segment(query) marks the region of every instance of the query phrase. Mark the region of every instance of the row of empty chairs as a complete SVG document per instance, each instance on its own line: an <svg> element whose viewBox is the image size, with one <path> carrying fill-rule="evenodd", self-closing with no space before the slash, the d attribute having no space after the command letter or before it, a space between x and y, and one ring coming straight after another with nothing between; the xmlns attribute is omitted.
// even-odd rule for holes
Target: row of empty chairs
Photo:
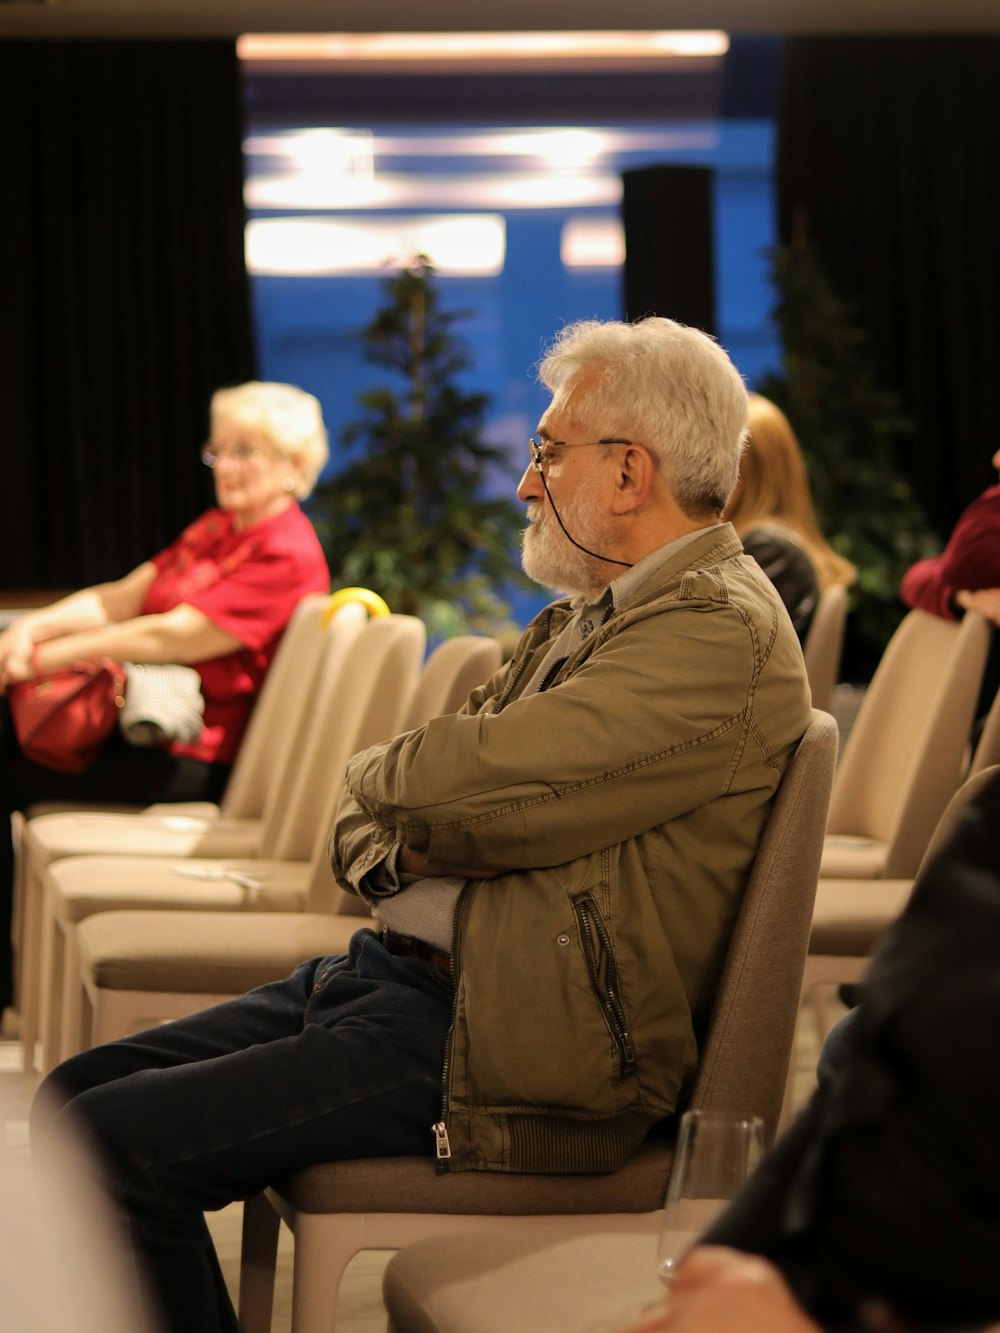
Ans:
<svg viewBox="0 0 1000 1333"><path fill-rule="evenodd" d="M843 751L834 785L803 986L823 1038L832 1020L826 998L830 984L858 982L879 939L904 906L937 824L964 778L1000 761L1000 695L971 754L969 740L992 636L992 626L978 614L967 614L961 622L949 622L915 609L906 615L890 641L868 687Z"/></svg>
<svg viewBox="0 0 1000 1333"><path fill-rule="evenodd" d="M70 993L82 1008L68 1017L61 1052L64 1057L82 1046L119 1037L147 1022L182 1016L288 974L303 959L320 954L344 952L355 930L373 922L364 902L340 891L333 882L326 855L327 834L333 817L334 796L316 832L309 889L302 910L213 911L199 908L195 930L187 910L113 910L90 915L77 929L78 967ZM475 687L486 681L500 665L501 649L495 640L478 636L461 636L445 641L430 656L417 681L401 725L385 735L417 726L441 713L454 711Z"/></svg>
<svg viewBox="0 0 1000 1333"><path fill-rule="evenodd" d="M354 602L341 607L326 626L326 599L317 597L300 605L280 648L221 808L158 806L136 814L85 812L50 813L28 820L22 835L25 936L21 1001L22 1037L28 1066L41 1037L43 1069L89 1037L81 1028L81 988L76 940L80 925L92 916L124 909L220 910L229 913L314 910L328 913L343 904L326 862L325 843L347 760L353 753L454 705L455 693L487 677L500 663L500 648L494 640L471 635L445 641L421 670L425 649L425 626L413 616L387 616L366 622L366 610Z"/></svg>

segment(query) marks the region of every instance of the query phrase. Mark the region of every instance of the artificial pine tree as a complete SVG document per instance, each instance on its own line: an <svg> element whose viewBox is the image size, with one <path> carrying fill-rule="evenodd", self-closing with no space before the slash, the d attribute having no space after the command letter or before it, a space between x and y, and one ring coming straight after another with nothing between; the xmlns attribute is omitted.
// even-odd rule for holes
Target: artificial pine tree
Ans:
<svg viewBox="0 0 1000 1333"><path fill-rule="evenodd" d="M772 251L772 278L778 297L774 314L783 350L782 373L767 376L754 387L786 412L803 448L821 529L835 548L859 568L858 582L852 593L844 671L847 679L867 680L904 612L898 596L901 577L911 563L937 549L936 538L900 466L900 441L913 430L897 394L879 386L872 362L871 340L852 307L838 296L814 252L803 246L787 246Z"/></svg>
<svg viewBox="0 0 1000 1333"><path fill-rule="evenodd" d="M382 282L386 302L363 333L367 359L391 372L395 382L360 394L364 415L344 429L341 442L347 447L361 445L340 472L318 489L311 511L327 555L335 587L361 585L380 593L394 611L422 616L434 637L474 628L494 634L510 626L510 611L504 593L513 585L531 586L521 573L518 552L524 514L509 497L490 494L490 483L508 483L512 470L504 450L483 440L483 420L488 400L483 394L464 392L455 378L470 365L470 354L451 328L465 313L442 311L432 266L422 255Z"/></svg>

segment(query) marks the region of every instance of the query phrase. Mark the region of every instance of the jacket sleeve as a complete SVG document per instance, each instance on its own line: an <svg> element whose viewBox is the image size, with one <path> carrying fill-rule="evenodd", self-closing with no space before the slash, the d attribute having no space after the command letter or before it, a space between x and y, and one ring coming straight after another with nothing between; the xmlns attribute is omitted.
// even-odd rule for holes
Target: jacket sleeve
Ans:
<svg viewBox="0 0 1000 1333"><path fill-rule="evenodd" d="M957 618L951 600L955 592L1000 587L1000 486L991 488L970 505L960 517L941 556L920 560L908 570L902 580L900 595L906 605L948 619Z"/></svg>
<svg viewBox="0 0 1000 1333"><path fill-rule="evenodd" d="M730 604L702 602L642 619L598 646L577 670L542 694L526 695L496 713L447 716L355 756L348 766L346 788L357 810L388 840L401 842L437 861L482 865L500 871L559 864L641 833L720 795L743 745L757 745L749 720L764 651L752 627ZM334 830L335 865L347 865L350 828ZM801 661L783 651L790 677L801 678Z"/></svg>
<svg viewBox="0 0 1000 1333"><path fill-rule="evenodd" d="M374 906L379 900L365 888L364 878L388 856L398 841L389 824L381 824L363 811L349 789L345 788L341 796L328 845L328 853L334 874L341 889L358 895ZM476 715L502 694L511 667L508 662L488 682L475 688L456 716L467 717Z"/></svg>

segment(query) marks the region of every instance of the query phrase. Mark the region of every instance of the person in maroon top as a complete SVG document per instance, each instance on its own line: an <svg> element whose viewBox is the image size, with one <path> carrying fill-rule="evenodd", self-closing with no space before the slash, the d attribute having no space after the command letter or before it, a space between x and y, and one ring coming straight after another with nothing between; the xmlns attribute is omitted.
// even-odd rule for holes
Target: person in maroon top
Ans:
<svg viewBox="0 0 1000 1333"><path fill-rule="evenodd" d="M23 615L0 634L0 922L0 1009L10 1001L9 922L12 872L9 814L42 799L137 803L220 798L257 694L294 607L304 595L329 589L329 572L319 541L297 500L308 496L328 455L327 437L318 400L292 385L253 382L215 392L210 406L211 437L202 450L202 461L212 469L218 505L195 520L172 544L118 580L83 589L51 605ZM186 664L198 671L204 704L201 732L192 740L141 748L127 743L116 728L93 765L78 775L60 774L31 762L19 751L3 695L7 686L77 661L106 658L144 664Z"/></svg>
<svg viewBox="0 0 1000 1333"><path fill-rule="evenodd" d="M974 748L1000 684L1000 605L1000 484L984 491L960 516L944 550L939 556L920 560L908 569L901 582L900 597L906 605L946 619L961 619L967 610L979 613L994 626L970 736L970 746ZM1000 471L1000 452L999 448L991 460L993 467Z"/></svg>
<svg viewBox="0 0 1000 1333"><path fill-rule="evenodd" d="M947 619L959 619L966 610L977 611L995 624L1000 624L1000 484L987 489L960 516L944 550L939 556L917 561L904 575L900 591L901 598L908 607L922 610ZM991 459L993 467L1000 471L1000 449Z"/></svg>

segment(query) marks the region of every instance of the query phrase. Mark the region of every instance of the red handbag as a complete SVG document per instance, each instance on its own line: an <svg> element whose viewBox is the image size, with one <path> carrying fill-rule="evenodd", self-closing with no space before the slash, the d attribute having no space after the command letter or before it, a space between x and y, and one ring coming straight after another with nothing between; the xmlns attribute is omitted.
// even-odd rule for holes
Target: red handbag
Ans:
<svg viewBox="0 0 1000 1333"><path fill-rule="evenodd" d="M104 658L100 663L78 663L37 678L10 685L7 692L11 716L21 752L34 762L62 773L75 774L85 770L95 759L102 742L111 731L124 701L126 675L121 664Z"/></svg>

